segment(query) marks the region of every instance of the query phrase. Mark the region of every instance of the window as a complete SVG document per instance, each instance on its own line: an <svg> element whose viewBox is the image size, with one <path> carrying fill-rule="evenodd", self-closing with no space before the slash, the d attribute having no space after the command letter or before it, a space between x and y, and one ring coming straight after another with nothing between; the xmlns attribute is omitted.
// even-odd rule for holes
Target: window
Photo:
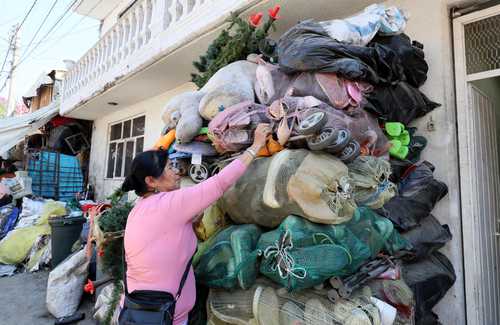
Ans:
<svg viewBox="0 0 500 325"><path fill-rule="evenodd" d="M143 151L145 123L145 115L110 125L107 165L107 169L106 178L121 178L126 176L130 170L132 161L135 156Z"/></svg>

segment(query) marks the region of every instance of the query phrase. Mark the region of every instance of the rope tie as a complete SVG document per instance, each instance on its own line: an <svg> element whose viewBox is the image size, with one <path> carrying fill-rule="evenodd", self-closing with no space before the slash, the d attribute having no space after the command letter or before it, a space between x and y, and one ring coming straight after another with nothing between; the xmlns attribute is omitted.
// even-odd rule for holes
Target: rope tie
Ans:
<svg viewBox="0 0 500 325"><path fill-rule="evenodd" d="M390 188L394 186L394 184L387 179L386 178L383 182L379 183L376 187L376 191L373 193L367 198L359 203L359 205L368 205L377 199L379 196Z"/></svg>
<svg viewBox="0 0 500 325"><path fill-rule="evenodd" d="M281 238L274 243L274 245L268 246L264 251L264 258L273 260L272 263L271 269L273 272L278 271L279 276L283 279L288 279L286 278L293 277L299 279L304 279L307 274L306 268L295 266L296 262L289 252L293 249L293 243L291 239L291 235L289 230L286 230L284 234L282 234Z"/></svg>

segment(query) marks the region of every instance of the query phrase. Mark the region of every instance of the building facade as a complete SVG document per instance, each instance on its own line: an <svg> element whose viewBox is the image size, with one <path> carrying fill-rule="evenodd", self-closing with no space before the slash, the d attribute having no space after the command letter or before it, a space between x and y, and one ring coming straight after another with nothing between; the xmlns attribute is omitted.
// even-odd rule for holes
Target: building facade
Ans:
<svg viewBox="0 0 500 325"><path fill-rule="evenodd" d="M111 0L103 2L96 0L81 0L76 12L101 20L101 39L66 73L61 104L61 115L94 120L90 169L90 180L94 184L99 198L104 198L122 184L123 176L136 152L152 147L162 131L161 110L168 100L181 92L196 88L189 80L193 61L206 51L209 44L225 26L225 21L233 11L246 16L251 12L264 11L278 3L282 5L281 18L273 35L275 39L299 20L311 18L322 20L347 17L376 1L365 0L315 1L298 0L276 1L240 0ZM469 179L479 177L475 170L483 168L483 177L490 177L485 166L467 164L467 153L471 159L480 158L469 151L475 146L467 140L474 128L467 122L471 100L467 89L468 81L483 84L482 94L499 92L497 81L483 81L500 75L499 71L469 79L467 55L468 24L500 15L500 7L487 4L483 1L425 0L389 0L385 4L398 6L411 15L405 32L412 38L424 44L426 59L430 67L427 81L421 90L430 98L443 105L415 122L419 132L427 138L429 143L421 158L431 161L436 167L435 176L449 185L449 193L438 205L433 212L443 224L448 224L454 238L443 250L453 263L457 274L457 282L435 309L444 324L499 324L498 267L498 204L485 201L478 205L476 193L482 188L485 197L494 198L495 184L494 180L487 188L478 183L469 183ZM469 14L458 9L466 7L476 12ZM498 178L498 165L492 176ZM500 67L492 66L487 71L494 71ZM500 116L497 111L494 120Z"/></svg>

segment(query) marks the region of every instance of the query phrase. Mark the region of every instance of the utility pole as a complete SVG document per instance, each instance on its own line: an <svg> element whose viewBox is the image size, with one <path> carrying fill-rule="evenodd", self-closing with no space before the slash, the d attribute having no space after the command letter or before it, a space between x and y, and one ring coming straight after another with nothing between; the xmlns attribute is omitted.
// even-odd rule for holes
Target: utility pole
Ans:
<svg viewBox="0 0 500 325"><path fill-rule="evenodd" d="M9 78L9 87L7 103L7 118L13 115L15 110L16 104L16 100L14 92L15 70L16 70L19 58L18 52L19 42L19 25L15 24L12 28L9 46L10 46L10 51L12 56L10 70L8 78Z"/></svg>

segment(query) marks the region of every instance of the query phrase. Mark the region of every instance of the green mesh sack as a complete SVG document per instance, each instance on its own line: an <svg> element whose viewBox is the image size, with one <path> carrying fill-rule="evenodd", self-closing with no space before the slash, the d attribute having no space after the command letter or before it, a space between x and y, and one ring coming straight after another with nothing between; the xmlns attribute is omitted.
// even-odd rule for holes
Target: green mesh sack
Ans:
<svg viewBox="0 0 500 325"><path fill-rule="evenodd" d="M239 226L231 226L221 231L207 241L203 248L203 252L197 256L195 267L196 280L209 287L231 289L239 286L243 288L247 288L251 286L255 280L258 268L257 263L257 253L255 249L256 244L261 232L260 228L255 225L243 225Z"/></svg>
<svg viewBox="0 0 500 325"><path fill-rule="evenodd" d="M262 234L257 245L257 249L262 258L260 269L262 274L286 287L291 291L311 287L333 276L347 276L355 273L361 265L384 250L392 254L401 249L407 249L409 245L397 232L389 220L378 215L368 208L358 208L352 220L346 223L338 225L328 225L316 224L297 216L288 216L275 230Z"/></svg>
<svg viewBox="0 0 500 325"><path fill-rule="evenodd" d="M289 231L293 240L294 247L304 247L321 244L331 244L340 245L348 251L350 257L348 265L337 274L340 276L352 274L355 270L372 256L371 250L368 244L357 238L345 224L335 225L325 225L313 223L300 217L291 215L287 217L281 224L277 230L263 234L259 240L258 247L261 251L265 250L267 247L272 246L279 240L280 234Z"/></svg>
<svg viewBox="0 0 500 325"><path fill-rule="evenodd" d="M352 260L349 250L342 246L338 245L332 236L335 226L315 224L300 217L291 215L287 217L276 230L262 234L257 245L257 249L262 258L260 269L262 274L292 291L312 287L335 275L342 275Z"/></svg>
<svg viewBox="0 0 500 325"><path fill-rule="evenodd" d="M358 207L355 212L353 217L346 225L358 239L362 241L370 247L371 253L371 257L374 258L379 253L384 250L391 254L403 249L408 249L412 246L395 230L393 223L388 219L380 216L370 209L365 207Z"/></svg>
<svg viewBox="0 0 500 325"><path fill-rule="evenodd" d="M392 172L390 163L383 158L371 156L360 156L348 165L350 181L350 183L353 187L352 192L355 200L358 206L366 206L375 209L380 208L396 194L396 186L388 180Z"/></svg>
<svg viewBox="0 0 500 325"><path fill-rule="evenodd" d="M252 262L256 264L256 253L254 253L257 243L261 234L261 231L259 227L255 225L244 225L238 227L235 231L231 233L231 244L234 256L235 263L237 267L240 265L242 266ZM237 272L237 276L239 285L242 289L249 289L254 283L258 274L258 269L250 265L247 267L241 267L239 272Z"/></svg>
<svg viewBox="0 0 500 325"><path fill-rule="evenodd" d="M290 232L287 230L274 246L267 247L262 253L262 259L260 268L260 272L265 276L287 288L290 291L299 290L312 287L322 283L326 280L334 275L339 275L341 270L347 266L350 262L350 256L347 250L341 246L333 244L314 245L305 247L298 247L294 248L292 239L290 237Z"/></svg>

